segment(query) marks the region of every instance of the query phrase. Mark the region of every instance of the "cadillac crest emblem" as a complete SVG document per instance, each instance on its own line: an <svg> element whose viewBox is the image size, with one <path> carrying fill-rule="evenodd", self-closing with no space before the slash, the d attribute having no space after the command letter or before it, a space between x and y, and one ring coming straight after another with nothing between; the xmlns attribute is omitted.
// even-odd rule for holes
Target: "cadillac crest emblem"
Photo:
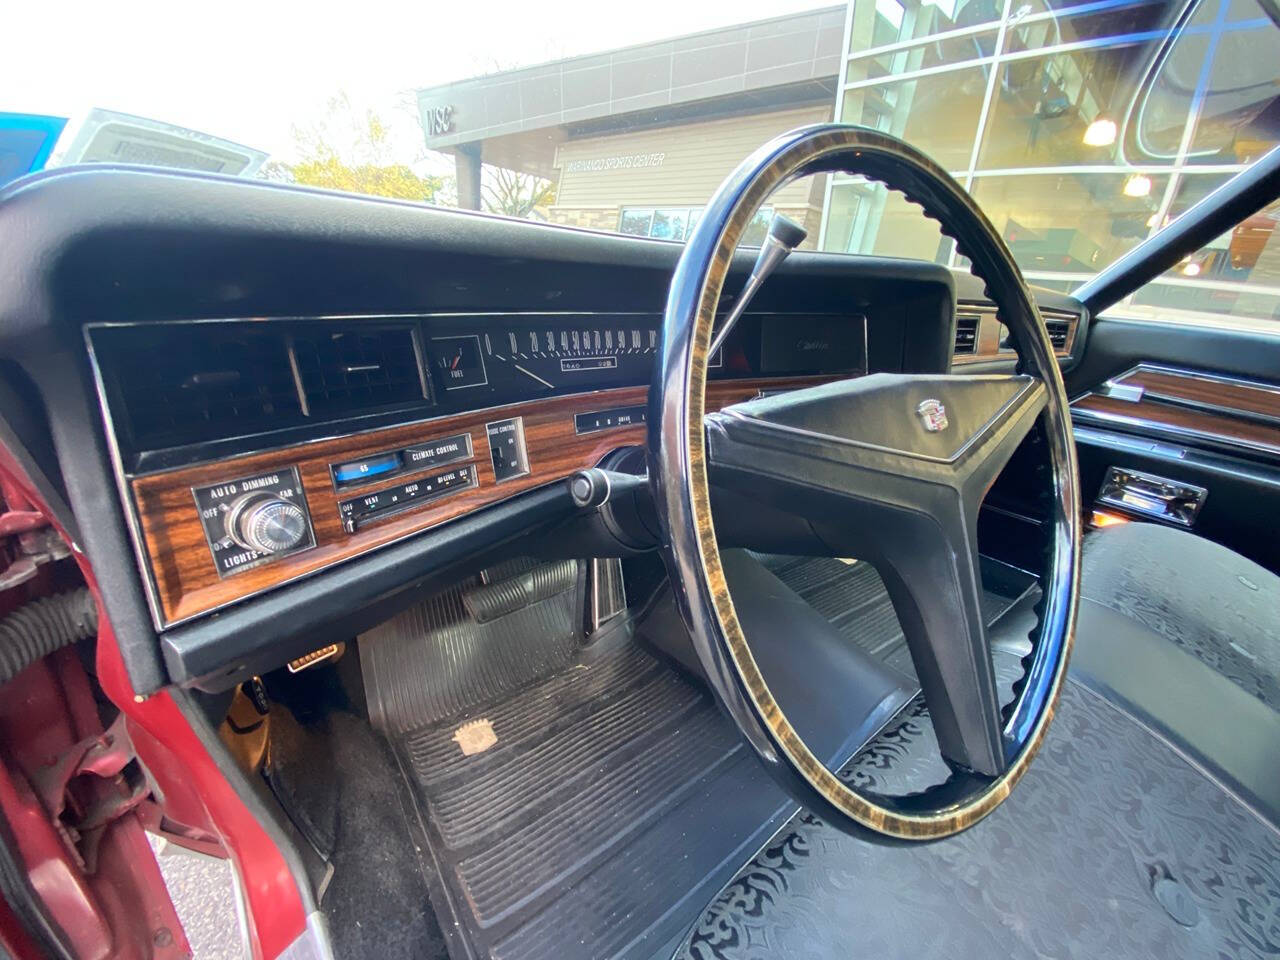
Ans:
<svg viewBox="0 0 1280 960"><path fill-rule="evenodd" d="M926 399L918 405L917 412L923 423L925 430L929 432L939 432L947 428L949 423L945 407L941 402L935 399Z"/></svg>

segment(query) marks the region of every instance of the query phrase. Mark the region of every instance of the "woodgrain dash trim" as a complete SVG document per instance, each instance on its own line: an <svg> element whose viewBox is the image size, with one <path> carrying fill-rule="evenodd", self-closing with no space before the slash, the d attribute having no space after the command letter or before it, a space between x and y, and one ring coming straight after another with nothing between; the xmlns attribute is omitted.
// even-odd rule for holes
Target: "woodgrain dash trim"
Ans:
<svg viewBox="0 0 1280 960"><path fill-rule="evenodd" d="M1235 379L1212 374L1143 364L1109 380L1109 385L1141 389L1141 397L1135 401L1101 391L1089 393L1073 402L1072 409L1086 419L1137 431L1164 432L1190 443L1197 441L1280 457L1280 386Z"/></svg>
<svg viewBox="0 0 1280 960"><path fill-rule="evenodd" d="M644 443L646 425L640 424L577 435L574 414L647 403L647 386L540 400L435 419L132 478L129 482L145 551L151 570L163 627L176 624L316 572L479 509L567 477L577 470L593 465L614 448ZM192 499L191 488L296 465L314 528L316 546L223 579L218 576ZM479 478L477 486L369 524L350 535L343 530L338 511L339 501L392 488L447 467L434 466L339 492L334 491L329 464L462 433L470 434L473 455L452 465L474 464ZM485 423L514 417L522 417L530 473L497 484L489 457ZM784 379L717 381L708 387L713 410L753 397L761 390L803 386L829 381L832 377L801 377Z"/></svg>

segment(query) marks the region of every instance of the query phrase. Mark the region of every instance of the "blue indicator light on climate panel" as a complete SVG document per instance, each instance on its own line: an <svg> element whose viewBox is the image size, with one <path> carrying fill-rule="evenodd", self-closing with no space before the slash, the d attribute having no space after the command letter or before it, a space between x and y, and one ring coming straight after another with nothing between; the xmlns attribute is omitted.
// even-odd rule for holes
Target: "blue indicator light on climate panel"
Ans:
<svg viewBox="0 0 1280 960"><path fill-rule="evenodd" d="M365 482L386 474L394 473L401 468L400 453L392 453L357 461L334 465L332 469L335 482L340 485Z"/></svg>

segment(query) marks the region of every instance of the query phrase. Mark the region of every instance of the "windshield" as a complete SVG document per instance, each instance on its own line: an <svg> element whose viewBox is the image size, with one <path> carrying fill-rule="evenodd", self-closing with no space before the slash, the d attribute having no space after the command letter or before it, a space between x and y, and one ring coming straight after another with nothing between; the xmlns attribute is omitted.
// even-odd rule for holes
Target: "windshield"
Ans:
<svg viewBox="0 0 1280 960"><path fill-rule="evenodd" d="M330 17L269 4L208 10L166 5L78 10L73 32L53 5L26 5L8 14L9 45L0 63L0 183L42 166L99 162L141 163L308 185L674 241L687 239L713 189L737 162L773 135L803 124L841 119L900 135L933 156L973 193L1034 283L1069 292L1280 142L1280 37L1274 0L1193 0L1184 4L1099 0L863 0L823 7L783 0L695 3L652 0L640 10L567 0L551 10L523 4L380 4ZM808 230L807 249L916 257L962 267L951 244L919 210L882 188L844 175L790 183L770 198L745 241L759 240L772 213L785 213ZM1280 206L1272 204L1118 306L1155 315L1280 318ZM42 39L57 35L57 56Z"/></svg>

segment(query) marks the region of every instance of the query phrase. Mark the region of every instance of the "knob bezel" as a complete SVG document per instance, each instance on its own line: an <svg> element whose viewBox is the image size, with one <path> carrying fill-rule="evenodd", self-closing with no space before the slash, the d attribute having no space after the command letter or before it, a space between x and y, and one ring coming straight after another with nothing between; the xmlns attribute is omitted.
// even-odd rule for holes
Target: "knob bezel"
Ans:
<svg viewBox="0 0 1280 960"><path fill-rule="evenodd" d="M215 569L221 579L243 574L262 565L293 557L317 545L313 518L297 465L292 465L190 488ZM284 501L294 506L303 516L305 523L303 539L290 549L268 554L246 541L237 522L258 503L274 499Z"/></svg>

